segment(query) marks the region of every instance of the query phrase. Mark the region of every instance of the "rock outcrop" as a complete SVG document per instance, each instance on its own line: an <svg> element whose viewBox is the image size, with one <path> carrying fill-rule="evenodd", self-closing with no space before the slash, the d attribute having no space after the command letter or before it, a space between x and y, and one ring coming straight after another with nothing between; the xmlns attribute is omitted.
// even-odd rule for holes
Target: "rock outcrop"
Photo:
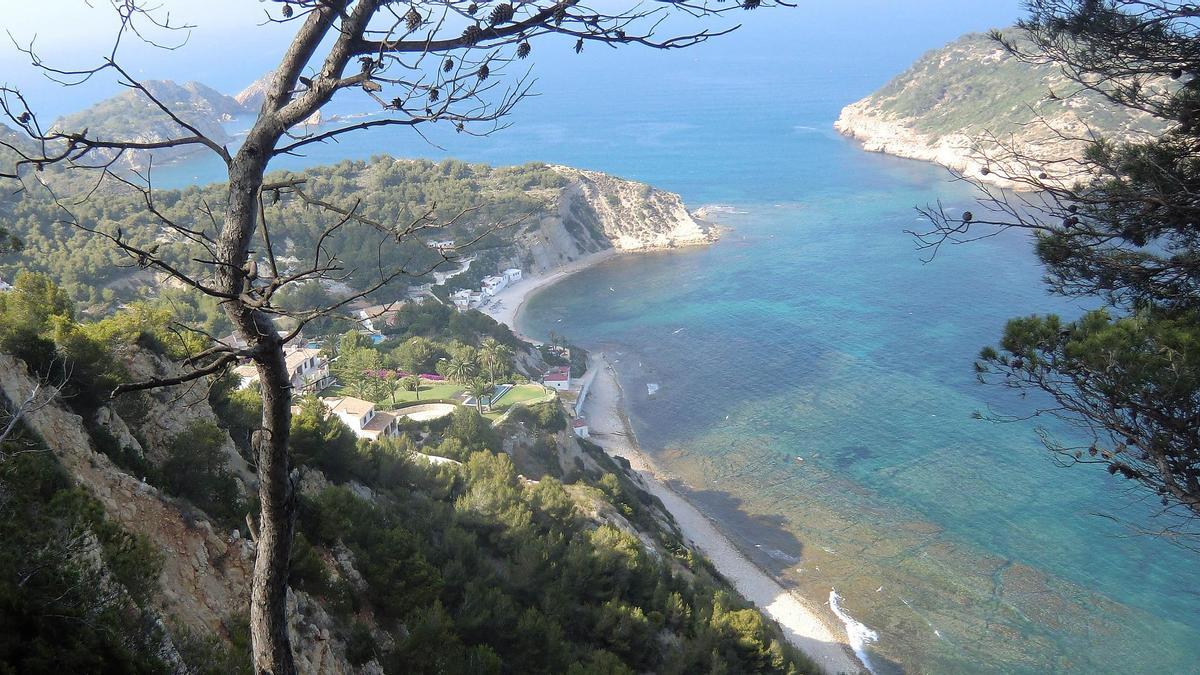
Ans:
<svg viewBox="0 0 1200 675"><path fill-rule="evenodd" d="M168 628L184 628L197 635L221 635L227 622L247 614L255 546L235 531L221 532L191 509L117 467L109 457L96 450L82 418L53 401L30 412L24 422L40 437L77 484L86 488L102 505L108 518L130 531L145 535L163 555L163 566L153 607L146 607ZM344 646L330 634L333 621L319 604L303 593L294 592L289 598L290 621L298 665L304 672L337 674L355 672L344 657ZM22 361L0 353L0 393L9 400L24 400L37 384ZM147 416L157 417L168 427L211 413L197 404L186 413L181 405L173 411L152 404ZM110 429L131 429L144 436L140 427L128 424L109 409L103 416Z"/></svg>
<svg viewBox="0 0 1200 675"><path fill-rule="evenodd" d="M1100 95L1086 91L1066 78L1057 66L1031 64L1016 58L985 34L970 34L940 49L924 54L913 66L873 94L844 108L834 127L841 133L859 140L868 151L933 162L994 185L1021 189L1045 172L1050 180L1069 181L1082 176L1080 164L1063 159L1078 158L1091 138L1130 139L1163 131L1161 123L1147 114L1119 108ZM1015 31L1007 36L1020 40Z"/></svg>
<svg viewBox="0 0 1200 675"><path fill-rule="evenodd" d="M709 244L719 237L719 228L696 217L687 210L678 194L664 191L643 183L623 179L602 173L555 165L550 167L566 179L566 185L548 198L547 206L534 223L515 234L513 240L517 253L510 262L532 274L543 274L586 255L609 250L620 252L641 252Z"/></svg>

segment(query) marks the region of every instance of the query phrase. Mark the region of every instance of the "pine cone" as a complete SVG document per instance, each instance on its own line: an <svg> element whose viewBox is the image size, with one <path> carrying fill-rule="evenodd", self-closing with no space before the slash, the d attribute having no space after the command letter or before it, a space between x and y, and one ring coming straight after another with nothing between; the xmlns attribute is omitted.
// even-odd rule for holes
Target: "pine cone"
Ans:
<svg viewBox="0 0 1200 675"><path fill-rule="evenodd" d="M525 58L530 54L531 48L527 41L522 41L518 46L516 52L516 56L521 59Z"/></svg>
<svg viewBox="0 0 1200 675"><path fill-rule="evenodd" d="M491 26L496 26L511 21L515 13L512 5L508 3L502 3L494 8L490 15L489 21Z"/></svg>

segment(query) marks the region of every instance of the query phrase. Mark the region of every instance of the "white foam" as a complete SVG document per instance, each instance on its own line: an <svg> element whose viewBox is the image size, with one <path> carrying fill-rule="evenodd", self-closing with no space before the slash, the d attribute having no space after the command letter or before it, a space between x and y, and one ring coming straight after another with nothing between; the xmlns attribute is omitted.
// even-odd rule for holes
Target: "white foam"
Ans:
<svg viewBox="0 0 1200 675"><path fill-rule="evenodd" d="M659 385L655 383L647 383L647 392L648 396L652 396L659 390Z"/></svg>
<svg viewBox="0 0 1200 675"><path fill-rule="evenodd" d="M829 600L829 605L834 614L841 620L845 627L849 644L856 655L870 673L875 672L866 652L866 645L878 641L878 634L865 625L856 620L843 610L840 605L841 597L835 590L831 589Z"/></svg>

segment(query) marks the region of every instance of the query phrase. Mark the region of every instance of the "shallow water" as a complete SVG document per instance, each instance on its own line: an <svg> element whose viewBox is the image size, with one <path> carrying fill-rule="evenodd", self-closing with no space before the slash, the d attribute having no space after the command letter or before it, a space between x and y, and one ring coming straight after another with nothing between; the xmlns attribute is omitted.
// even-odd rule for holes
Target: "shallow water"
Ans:
<svg viewBox="0 0 1200 675"><path fill-rule="evenodd" d="M527 334L563 333L610 355L624 379L640 441L655 458L749 555L817 600L837 589L844 611L880 635L867 649L878 672L1189 672L1200 655L1200 610L1195 557L1159 539L1129 536L1129 528L1097 513L1144 524L1151 509L1103 471L1058 468L1040 446L1032 423L998 424L972 419L972 412L1020 405L974 380L971 364L980 347L994 340L1007 317L1032 310L1074 314L1080 309L1044 293L1028 241L1015 233L947 251L926 265L903 230L916 219L909 206L935 196L965 198L938 170L914 163L864 156L858 174L869 182L888 174L906 176L888 189L860 192L853 186L784 204L734 203L737 213L722 216L733 229L711 249L623 257L582 272L532 298L521 320Z"/></svg>
<svg viewBox="0 0 1200 675"><path fill-rule="evenodd" d="M541 96L520 106L512 128L484 140L430 130L433 145L399 132L361 134L284 162L291 168L381 153L504 163L550 161L608 171L678 191L692 207L718 202L734 208L719 218L733 229L710 249L617 258L568 279L531 300L522 328L531 334L565 333L588 347L606 350L618 365L642 445L747 554L820 603L836 588L841 610L879 637L865 648L879 672L1193 673L1200 654L1200 579L1196 555L1141 536L1099 513L1144 524L1151 507L1102 471L1058 469L1039 446L1031 423L999 425L972 419L972 412L1019 403L974 382L971 361L1013 315L1039 311L1079 312L1078 306L1045 295L1027 241L1014 234L949 249L925 265L904 230L918 225L913 207L940 199L965 207L971 195L936 167L864 153L830 129L840 107L876 89L923 51L970 31L1005 24L1017 15L1015 0L860 0L853 3L805 3L793 13L750 18L741 34L680 54L590 50L585 59L538 51ZM165 167L155 175L160 186L218 179L220 165L202 159ZM362 101L347 100L332 111L361 109Z"/></svg>

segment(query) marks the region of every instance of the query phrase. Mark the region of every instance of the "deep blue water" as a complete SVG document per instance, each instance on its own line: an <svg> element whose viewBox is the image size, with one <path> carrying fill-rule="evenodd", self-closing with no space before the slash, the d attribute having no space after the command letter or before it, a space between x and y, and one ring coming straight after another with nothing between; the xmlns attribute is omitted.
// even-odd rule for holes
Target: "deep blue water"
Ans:
<svg viewBox="0 0 1200 675"><path fill-rule="evenodd" d="M1133 536L1117 519L1153 525L1139 496L1102 472L1057 468L1038 444L1033 423L999 425L972 419L974 411L1021 410L1021 403L973 381L972 358L1016 314L1051 311L1074 314L1081 308L1044 294L1028 242L1016 234L951 248L926 265L903 230L918 225L913 207L939 199L965 207L972 195L936 167L864 153L830 130L839 108L880 86L919 54L969 31L1001 25L1017 16L1016 1L989 1L810 3L787 15L749 16L742 34L692 51L663 54L593 50L578 58L567 47L535 53L542 96L523 102L511 128L482 140L431 129L432 146L409 132L366 133L279 163L290 168L382 153L503 163L545 160L608 171L680 192L691 206L720 203L737 210L720 218L731 229L717 246L701 250L620 258L568 279L531 301L524 328L535 334L554 330L617 358L641 443L750 555L813 598L837 588L849 612L881 634L872 657L882 670L965 672L1194 673L1200 650L1200 600L1196 556L1153 538ZM156 171L160 186L216 180L220 166L202 158ZM362 100L338 102L334 110L357 110Z"/></svg>

